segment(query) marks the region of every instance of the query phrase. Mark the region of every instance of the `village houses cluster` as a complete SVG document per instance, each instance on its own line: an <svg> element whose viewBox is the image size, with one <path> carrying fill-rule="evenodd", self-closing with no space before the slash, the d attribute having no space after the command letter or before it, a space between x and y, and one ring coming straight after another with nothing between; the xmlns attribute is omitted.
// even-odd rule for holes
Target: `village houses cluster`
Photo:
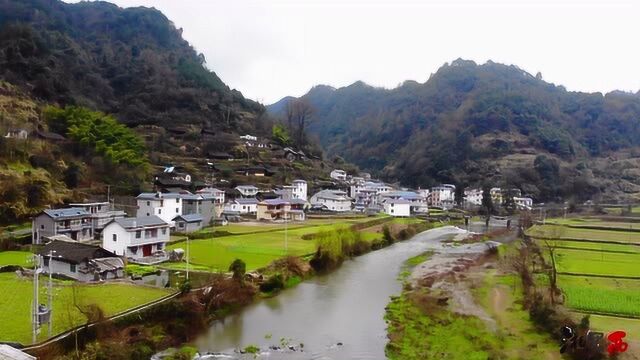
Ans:
<svg viewBox="0 0 640 360"><path fill-rule="evenodd" d="M330 173L334 186L317 190L312 196L308 196L308 182L300 179L274 189L262 189L250 184L237 186L226 191L206 186L194 192L178 188L139 194L135 199L135 216L129 216L123 211L114 209L110 202L73 203L64 208L45 210L33 219L32 236L34 244L48 244L39 252L45 259L45 272L51 267L57 273L83 281L110 279L123 276L124 260L142 264L154 264L169 260L166 247L172 233L190 233L207 227L242 221L304 221L308 213L343 214L348 212L372 214L382 213L397 217L428 215L430 208L449 209L454 206L456 186L445 184L426 189L411 190L399 188L373 179L366 172L353 177L339 168ZM482 206L483 191L479 189L464 189L464 207ZM530 210L533 201L517 192L511 192L516 207ZM168 167L164 172L181 181L191 181L189 175ZM494 204L502 204L504 191L494 187L490 193ZM250 142L256 139L246 138Z"/></svg>

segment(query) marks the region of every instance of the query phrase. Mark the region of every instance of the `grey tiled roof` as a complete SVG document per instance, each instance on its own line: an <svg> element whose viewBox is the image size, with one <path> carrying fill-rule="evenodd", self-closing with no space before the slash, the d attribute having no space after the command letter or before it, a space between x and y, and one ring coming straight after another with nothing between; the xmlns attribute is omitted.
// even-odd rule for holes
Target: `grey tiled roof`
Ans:
<svg viewBox="0 0 640 360"><path fill-rule="evenodd" d="M73 208L51 209L44 210L44 213L54 219L72 218L90 216L90 214L85 210L81 208L77 207L71 207Z"/></svg>
<svg viewBox="0 0 640 360"><path fill-rule="evenodd" d="M189 223L201 221L203 220L203 218L201 214L188 214L184 215L180 215L176 216L173 220L180 219L180 218L184 220Z"/></svg>
<svg viewBox="0 0 640 360"><path fill-rule="evenodd" d="M142 193L137 196L137 199L149 200L170 199L180 198L183 194L175 193Z"/></svg>
<svg viewBox="0 0 640 360"><path fill-rule="evenodd" d="M168 225L164 220L155 215L145 217L133 217L117 219L115 221L124 228L127 229L143 227L147 226L151 226Z"/></svg>

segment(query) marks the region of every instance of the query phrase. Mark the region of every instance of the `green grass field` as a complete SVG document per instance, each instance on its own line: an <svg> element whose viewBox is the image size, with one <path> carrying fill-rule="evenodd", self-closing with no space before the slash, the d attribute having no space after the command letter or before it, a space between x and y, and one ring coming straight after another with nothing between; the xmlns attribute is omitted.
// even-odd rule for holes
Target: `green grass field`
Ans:
<svg viewBox="0 0 640 360"><path fill-rule="evenodd" d="M323 220L322 224L296 227L287 230L287 248L285 252L285 230L274 231L270 226L270 230L259 233L218 237L209 239L195 240L190 241L190 262L200 270L207 269L211 271L226 271L233 260L239 258L245 261L248 271L264 267L276 259L289 255L300 256L313 253L316 249L314 239L303 239L303 236L325 231L329 231L354 224L353 220L334 220L330 222ZM365 240L371 241L381 236L379 234L363 231L362 235ZM169 245L169 249L181 248L186 251L187 245L186 241ZM185 269L186 263L170 264L171 269ZM245 224L245 228L262 229L259 227ZM239 223L233 230L244 230ZM393 219L403 223L410 221L405 219ZM356 223L364 220L357 219Z"/></svg>
<svg viewBox="0 0 640 360"><path fill-rule="evenodd" d="M558 278L558 283L566 297L566 305L573 309L587 312L591 311L596 312L623 315L640 316L640 280L615 279L573 276L566 276L560 275Z"/></svg>
<svg viewBox="0 0 640 360"><path fill-rule="evenodd" d="M557 249L556 254L557 271L562 272L567 272L593 275L634 276L640 276L640 254L628 254L578 250L568 249Z"/></svg>
<svg viewBox="0 0 640 360"><path fill-rule="evenodd" d="M0 254L0 267L8 265L16 265L24 267L33 267L31 260L33 254L29 252L19 251L2 251Z"/></svg>
<svg viewBox="0 0 640 360"><path fill-rule="evenodd" d="M248 272L249 271L264 267L273 261L288 255L301 256L314 253L317 248L314 239L303 239L303 236L325 231L329 231L359 223L372 221L377 218L362 218L354 219L315 219L303 224L289 227L287 231L287 251L285 251L285 233L283 224L250 225L234 224L219 228L239 234L206 239L190 240L190 257L189 258L192 265L191 270L210 271L226 271L233 260L239 258L246 262ZM363 229L361 232L362 240L373 241L382 237L381 233L373 230ZM413 218L395 218L386 224L396 224L407 225L421 221ZM183 270L187 267L185 263L170 263L162 266L171 269ZM168 249L183 248L186 252L187 242L179 242L169 246ZM242 232L250 232L243 236Z"/></svg>
<svg viewBox="0 0 640 360"><path fill-rule="evenodd" d="M578 250L580 249L590 251L617 252L623 253L640 254L640 246L633 245L600 243L596 242L575 241L565 240L549 240L548 242L562 248L574 249ZM537 243L543 248L547 247L545 241L537 240Z"/></svg>
<svg viewBox="0 0 640 360"><path fill-rule="evenodd" d="M606 334L618 330L624 330L628 335L630 339L638 339L640 336L640 320L636 319L624 318L599 315L591 315L590 318L591 329L604 332ZM577 321L585 314L579 313L575 313L575 317Z"/></svg>
<svg viewBox="0 0 640 360"><path fill-rule="evenodd" d="M31 279L20 278L13 273L0 273L0 309L4 310L0 314L0 340L18 342L25 344L31 343L31 302L33 291ZM90 285L78 283L76 287L76 299L80 305L97 304L106 312L107 316L116 314L125 310L154 300L169 294L169 290L165 289L137 286L126 284L102 284ZM86 321L73 304L74 283L69 281L55 281L54 290L53 323L54 335L75 326L80 325ZM40 297L42 303L46 303L45 277L41 277ZM38 339L42 340L48 337L47 329L43 329Z"/></svg>
<svg viewBox="0 0 640 360"><path fill-rule="evenodd" d="M556 225L535 225L527 231L527 234L533 237L550 237L562 239L571 238L577 239L600 240L610 240L622 242L636 243L640 243L640 232L630 232L611 230L602 230L578 228L572 228ZM627 223L618 223L622 225Z"/></svg>

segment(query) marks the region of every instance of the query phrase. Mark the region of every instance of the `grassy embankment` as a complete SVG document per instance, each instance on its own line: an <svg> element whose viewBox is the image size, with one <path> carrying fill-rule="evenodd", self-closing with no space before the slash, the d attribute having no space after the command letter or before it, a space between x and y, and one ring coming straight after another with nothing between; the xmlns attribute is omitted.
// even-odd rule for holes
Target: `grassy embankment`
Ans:
<svg viewBox="0 0 640 360"><path fill-rule="evenodd" d="M556 343L547 334L537 331L529 320L529 313L522 309L522 294L514 288L517 278L512 275L497 274L495 270L482 270L478 281L470 282L475 300L491 317L495 323L491 327L484 321L476 317L459 315L451 311L448 306L439 304L437 300L440 295L438 291L426 288L405 286L401 295L393 298L387 309L386 317L390 342L387 346L386 354L389 359L427 359L434 358L457 359L486 359L490 358L521 359L559 359ZM411 269L426 260L431 254L426 253L407 260L401 274L400 279L406 279Z"/></svg>
<svg viewBox="0 0 640 360"><path fill-rule="evenodd" d="M216 232L221 230L234 234L216 237L212 236L205 239L195 239L190 241L190 257L191 269L205 271L226 271L233 260L241 259L246 263L247 271L263 268L275 260L287 256L303 256L313 254L316 249L316 243L312 238L314 234L332 231L353 225L379 219L379 217L373 218L322 220L309 220L309 223L297 224L290 224L286 232L287 246L285 251L285 232L283 224L267 224L265 229L261 226L236 224L223 227L215 227ZM363 240L372 241L381 237L380 229L363 229L360 233ZM415 219L390 219L391 223L403 224L416 223ZM185 269L186 263L174 263L163 266L174 269ZM186 250L187 242L179 242L168 246L169 249L181 248ZM202 231L203 233L211 232L211 227Z"/></svg>
<svg viewBox="0 0 640 360"><path fill-rule="evenodd" d="M639 223L608 222L595 219L573 219L569 220L552 220L556 225L536 225L528 232L537 242L549 260L548 245L556 248L556 268L559 274L557 282L565 297L565 306L577 312L600 314L592 317L592 327L597 330L608 331L619 326L627 330L631 338L638 339L638 332L633 333L633 329L640 329L640 320L624 319L624 317L640 317L640 254L640 232L630 231L638 228ZM540 238L551 238L546 241ZM606 231L599 227L607 227ZM582 314L576 314L577 319ZM617 244L606 243L611 241Z"/></svg>
<svg viewBox="0 0 640 360"><path fill-rule="evenodd" d="M172 290L113 283L89 285L57 280L54 283L53 333L57 334L75 326L83 324L86 320L78 309L75 304L82 307L93 304L97 305L109 316L152 301L169 294ZM19 278L15 273L0 273L0 309L4 309L0 314L0 340L18 342L25 344L31 343L31 334L30 309L33 291L33 284L30 278ZM47 292L45 285L41 282L40 297L46 304ZM47 329L43 327L38 339L43 340L48 337Z"/></svg>

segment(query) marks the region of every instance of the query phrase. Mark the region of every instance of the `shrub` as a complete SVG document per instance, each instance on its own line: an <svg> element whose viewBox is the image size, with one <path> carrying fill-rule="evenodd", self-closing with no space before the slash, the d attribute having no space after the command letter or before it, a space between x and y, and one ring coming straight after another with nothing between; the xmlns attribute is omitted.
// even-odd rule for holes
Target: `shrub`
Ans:
<svg viewBox="0 0 640 360"><path fill-rule="evenodd" d="M285 283L282 274L276 274L274 275L273 275L266 281L260 285L260 291L267 293L280 290L284 288L285 287Z"/></svg>

